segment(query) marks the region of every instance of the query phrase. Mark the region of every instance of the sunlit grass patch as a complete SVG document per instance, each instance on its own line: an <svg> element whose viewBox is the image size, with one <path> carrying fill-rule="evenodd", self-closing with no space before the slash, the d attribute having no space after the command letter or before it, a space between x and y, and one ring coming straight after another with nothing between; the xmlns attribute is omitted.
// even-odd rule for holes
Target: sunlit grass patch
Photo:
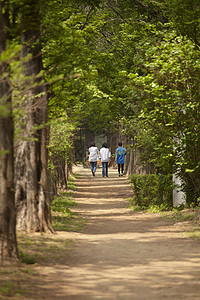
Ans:
<svg viewBox="0 0 200 300"><path fill-rule="evenodd" d="M54 230L65 231L78 231L82 229L84 224L84 219L80 217L77 213L73 212L70 208L76 206L76 202L73 199L73 193L71 192L64 192L57 196L56 196L51 205L52 213L52 222Z"/></svg>
<svg viewBox="0 0 200 300"><path fill-rule="evenodd" d="M51 210L57 212L67 213L70 214L70 207L76 206L76 202L74 201L72 197L72 193L68 193L64 192L59 196L56 196L52 202L51 205Z"/></svg>
<svg viewBox="0 0 200 300"><path fill-rule="evenodd" d="M67 184L68 189L72 190L73 191L77 190L76 189L75 184L74 186L74 182L68 181L68 186Z"/></svg>
<svg viewBox="0 0 200 300"><path fill-rule="evenodd" d="M194 238L200 240L200 225L199 227L192 229L194 230L188 231L186 233L189 237Z"/></svg>
<svg viewBox="0 0 200 300"><path fill-rule="evenodd" d="M144 211L148 213L159 213L163 218L168 220L175 224L184 225L184 230L186 235L192 238L200 239L200 212L199 208L186 208L183 206L175 208L171 208L167 205L152 205L148 207L140 206L135 204L132 200L133 199L127 199L127 201L131 203L126 207L133 211L137 212L138 211Z"/></svg>
<svg viewBox="0 0 200 300"><path fill-rule="evenodd" d="M194 210L190 209L186 209L180 210L175 208L170 211L168 211L162 212L162 216L167 219L172 221L179 222L191 221L195 220L196 212Z"/></svg>
<svg viewBox="0 0 200 300"><path fill-rule="evenodd" d="M68 189L74 191L76 190L75 181L74 179L76 179L80 176L78 174L74 173L73 174L73 175L68 178L67 185Z"/></svg>
<svg viewBox="0 0 200 300"><path fill-rule="evenodd" d="M58 231L69 231L74 232L82 230L83 227L85 223L85 219L81 218L74 213L70 213L68 214L64 213L60 213L59 215L54 214L52 217L53 224L53 228Z"/></svg>
<svg viewBox="0 0 200 300"><path fill-rule="evenodd" d="M198 208L196 209L186 208L182 210L179 210L179 208L175 208L171 211L167 212L162 212L162 216L166 219L171 220L173 223L178 224L183 224L184 226L184 230L186 235L191 238L200 239L200 228L199 217L197 219L197 216L199 216L199 210Z"/></svg>
<svg viewBox="0 0 200 300"><path fill-rule="evenodd" d="M73 178L78 179L79 178L79 174L77 173L73 173ZM69 178L69 179L70 180L72 177Z"/></svg>

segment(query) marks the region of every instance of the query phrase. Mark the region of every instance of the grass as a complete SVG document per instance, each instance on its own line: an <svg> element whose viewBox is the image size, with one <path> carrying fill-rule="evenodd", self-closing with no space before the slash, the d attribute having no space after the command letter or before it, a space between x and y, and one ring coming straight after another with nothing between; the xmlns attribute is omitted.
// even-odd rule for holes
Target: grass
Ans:
<svg viewBox="0 0 200 300"><path fill-rule="evenodd" d="M152 211L154 210L148 212L159 212L163 218L167 219L175 224L179 223L183 225L184 225L184 230L186 235L191 238L200 239L200 219L198 218L197 217L200 211L200 209L198 208L174 208L170 210L165 210L157 211L159 210Z"/></svg>
<svg viewBox="0 0 200 300"><path fill-rule="evenodd" d="M69 189L73 191L77 190L76 189L75 185L74 184L74 179L80 178L78 177L80 176L76 173L73 173L73 177L69 177L67 184L68 188Z"/></svg>
<svg viewBox="0 0 200 300"><path fill-rule="evenodd" d="M82 229L85 222L83 218L82 218L76 213L72 212L70 208L76 205L76 203L73 199L73 194L70 192L65 192L60 194L60 196L55 197L55 198L51 205L52 211L52 218L53 228L57 231L79 231Z"/></svg>
<svg viewBox="0 0 200 300"><path fill-rule="evenodd" d="M66 239L65 235L59 235L40 233L27 234L23 232L17 232L17 237L20 261L17 265L3 267L0 271L0 295L0 299L12 299L16 300L27 299L39 299L39 295L35 295L35 285L41 286L43 278L38 273L37 268L41 268L45 265L46 266L65 261L66 261L70 251L73 251L75 244L72 239ZM55 231L65 231L69 232L82 230L85 223L85 220L76 213L70 210L77 205L73 198L73 192L76 188L74 184L74 179L70 178L68 186L69 189L65 192L60 192L59 195L55 198L51 204L52 218L52 224ZM79 175L75 174L74 177Z"/></svg>
<svg viewBox="0 0 200 300"><path fill-rule="evenodd" d="M181 223L184 225L184 229L187 236L191 238L200 239L200 221L199 217L196 217L199 215L200 209L198 208L186 208L181 210L174 208L172 211L168 212L162 212L162 216L166 219L170 220L175 223Z"/></svg>
<svg viewBox="0 0 200 300"><path fill-rule="evenodd" d="M27 294L29 289L26 283L36 275L34 274L32 269L31 268L31 272L29 268L20 266L16 267L17 266L9 267L8 266L1 269L0 272L1 281L0 282L0 299L4 300L5 299L13 299L17 300L24 299L23 296Z"/></svg>
<svg viewBox="0 0 200 300"><path fill-rule="evenodd" d="M162 216L167 219L172 221L177 222L195 221L196 212L192 209L184 209L180 211L180 210L174 208L174 209L170 211L162 212Z"/></svg>
<svg viewBox="0 0 200 300"><path fill-rule="evenodd" d="M194 229L186 232L186 233L190 238L194 238L198 240L200 240L200 228L198 227L196 228L192 228Z"/></svg>
<svg viewBox="0 0 200 300"><path fill-rule="evenodd" d="M183 207L175 208L162 205L160 206L156 205L152 205L148 207L145 207L133 204L132 198L126 200L129 202L128 208L135 212L140 211L145 211L149 213L160 213L161 216L166 219L174 223L182 223L182 225L184 225L185 234L189 237L191 238L200 239L200 216L198 219L196 215L200 214L200 209L199 207L193 208L187 208Z"/></svg>

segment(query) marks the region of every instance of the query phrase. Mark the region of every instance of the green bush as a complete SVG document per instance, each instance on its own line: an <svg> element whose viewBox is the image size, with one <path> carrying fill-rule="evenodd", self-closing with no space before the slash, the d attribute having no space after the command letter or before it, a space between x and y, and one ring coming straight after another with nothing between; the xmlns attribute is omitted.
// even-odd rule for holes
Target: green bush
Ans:
<svg viewBox="0 0 200 300"><path fill-rule="evenodd" d="M130 201L132 205L137 206L144 208L148 208L152 206L157 206L162 207L169 208L173 206L173 183L171 175L153 174L143 175L139 175L133 174L130 179L131 184L134 192L134 197Z"/></svg>

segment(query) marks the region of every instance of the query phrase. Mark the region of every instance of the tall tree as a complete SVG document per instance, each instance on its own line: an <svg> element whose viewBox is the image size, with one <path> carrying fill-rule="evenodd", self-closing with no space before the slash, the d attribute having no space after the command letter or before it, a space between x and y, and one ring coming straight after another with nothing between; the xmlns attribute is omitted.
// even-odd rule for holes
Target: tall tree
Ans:
<svg viewBox="0 0 200 300"><path fill-rule="evenodd" d="M8 36L7 29L7 18L5 12L5 8L2 1L0 1L0 265L10 262L16 261L18 258L18 254L16 238L16 211L14 201L14 172L13 139L14 128L11 107L11 94L7 66L8 68L8 62L4 58Z"/></svg>
<svg viewBox="0 0 200 300"><path fill-rule="evenodd" d="M29 1L24 0L21 10L21 29L22 51L22 59L30 57L24 60L25 86L23 86L24 100L22 105L25 115L23 130L24 130L24 138L18 141L16 149L16 164L15 174L16 186L17 222L17 228L28 232L35 231L39 231L54 232L51 224L50 203L50 194L47 169L48 155L47 149L48 139L47 112L48 103L45 85L41 83L43 79L40 73L43 68L41 55L40 32L40 15L41 1L37 0Z"/></svg>

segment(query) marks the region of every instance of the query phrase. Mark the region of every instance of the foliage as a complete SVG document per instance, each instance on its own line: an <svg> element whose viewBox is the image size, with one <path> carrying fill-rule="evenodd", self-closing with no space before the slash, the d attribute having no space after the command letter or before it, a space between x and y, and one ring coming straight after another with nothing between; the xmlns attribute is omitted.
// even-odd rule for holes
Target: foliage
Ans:
<svg viewBox="0 0 200 300"><path fill-rule="evenodd" d="M200 5L198 0L163 0L153 1L149 0L137 1L89 1L80 0L60 1L56 0L46 1L37 0L41 20L42 54L45 71L45 79L48 84L50 132L49 156L50 160L50 169L55 170L55 162L62 158L71 160L70 153L73 146L72 139L77 128L88 128L95 133L103 133L121 128L123 133L134 139L136 148L140 153L140 157L143 164L147 163L155 166L157 170L165 174L176 171L185 183L184 189L187 194L189 202L196 202L200 194L200 174L199 155L200 151L199 128L199 102L198 98L200 69L199 44L199 13ZM5 9L13 8L9 11L10 25L10 32L15 42L19 40L19 27L20 15L30 11L30 6L26 1L20 0L5 1ZM16 83L14 87L13 98L14 102L23 100L23 96L17 84L25 80L21 66L15 63L11 69ZM23 122L20 110L16 109L16 120ZM16 133L22 136L24 131L17 124Z"/></svg>
<svg viewBox="0 0 200 300"><path fill-rule="evenodd" d="M200 193L199 183L199 138L198 134L199 106L198 96L199 86L199 53L196 47L198 43L198 36L194 37L195 28L199 27L198 13L199 5L196 1L188 0L183 4L178 0L174 1L166 0L154 2L146 0L140 3L136 1L112 1L114 2L103 1L95 8L87 4L83 6L78 2L61 3L56 8L52 2L48 2L43 20L44 62L46 70L52 70L46 78L51 81L52 76L57 76L61 79L50 85L50 99L49 103L50 111L61 108L65 110L70 118L77 121L76 126L89 127L94 133L102 133L122 125L123 131L127 136L134 138L142 163L147 163L153 165L164 174L175 172L186 182L184 188L190 202L198 198ZM181 27L185 33L183 37Z"/></svg>
<svg viewBox="0 0 200 300"><path fill-rule="evenodd" d="M170 20L172 21L177 31L182 35L186 36L195 43L195 44L198 48L200 45L200 34L199 36L200 28L200 17L199 19L200 11L200 2L197 0L165 0L161 1L163 2L165 9L165 13L169 19Z"/></svg>
<svg viewBox="0 0 200 300"><path fill-rule="evenodd" d="M69 119L66 113L60 110L58 113L57 118L55 118L56 114L56 110L54 116L50 122L50 136L48 148L49 150L49 157L48 166L51 174L51 178L55 186L59 184L65 185L63 181L66 181L64 173L65 173L65 165L72 163L71 153L73 146L73 132L75 128L75 124L69 121Z"/></svg>
<svg viewBox="0 0 200 300"><path fill-rule="evenodd" d="M144 40L140 46L140 52L142 48L143 61L141 61L134 72L124 72L124 78L127 82L125 87L133 98L128 101L132 103L135 117L127 116L122 119L125 130L128 134L132 133L136 141L141 154L141 158L143 162L153 163L162 173L176 172L182 178L185 183L185 190L187 194L189 202L199 197L199 162L198 156L200 143L198 131L199 109L198 93L199 87L199 66L200 53L196 51L195 45L187 39L177 35L173 30L165 29L165 25L161 32L154 28L149 29L151 36L151 40Z"/></svg>
<svg viewBox="0 0 200 300"><path fill-rule="evenodd" d="M67 7L63 2L62 10L49 10L45 16L43 26L45 35L44 38L44 62L45 68L52 71L46 78L51 81L51 77L57 75L64 78L57 81L50 86L50 98L49 105L51 112L56 107L61 107L66 111L70 118L77 121L77 126L80 122L95 131L104 130L108 125L108 118L110 119L108 112L109 108L108 104L111 100L112 96L101 90L98 85L99 71L103 62L109 54L97 50L95 43L98 43L99 30L104 24L101 17L99 20L94 18L94 11L86 7L72 6L68 3ZM88 20L88 13L90 17ZM49 24L49 17L51 21Z"/></svg>
<svg viewBox="0 0 200 300"><path fill-rule="evenodd" d="M54 155L58 157L66 157L72 147L72 141L71 139L73 135L73 132L75 128L75 124L71 123L68 118L66 113L62 112L62 115L60 111L60 117L59 115L56 119L52 119L50 123L50 137L49 148L50 156Z"/></svg>
<svg viewBox="0 0 200 300"><path fill-rule="evenodd" d="M159 206L165 209L172 207L173 203L172 198L172 192L173 188L172 179L171 175L165 175L165 176L161 174L157 175L155 174L141 175L137 175L135 174L131 176L130 180L134 192L134 196L130 201L133 206L137 206L141 208L145 209L152 206Z"/></svg>

